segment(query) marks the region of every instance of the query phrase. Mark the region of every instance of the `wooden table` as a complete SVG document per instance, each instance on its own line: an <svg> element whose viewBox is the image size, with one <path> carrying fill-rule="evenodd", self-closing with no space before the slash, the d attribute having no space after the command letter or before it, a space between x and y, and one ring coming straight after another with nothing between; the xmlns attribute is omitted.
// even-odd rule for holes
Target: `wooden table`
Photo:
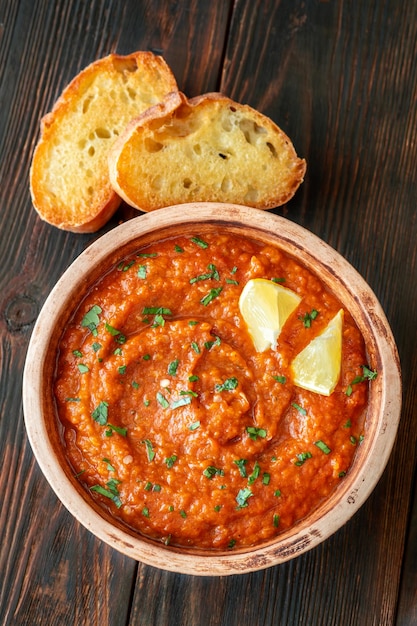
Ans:
<svg viewBox="0 0 417 626"><path fill-rule="evenodd" d="M20 625L240 625L409 625L417 623L417 499L413 479L416 467L417 397L416 317L417 296L417 0L258 0L0 0L1 152L0 261L0 488L0 624ZM71 78L90 62L113 51L124 53L145 48L163 55L175 73L180 88L189 96L216 90L255 107L275 120L291 137L299 154L308 160L307 179L293 200L276 212L318 234L351 262L371 285L384 307L397 342L403 368L404 402L398 436L386 471L364 506L339 532L310 552L283 565L248 575L203 578L171 573L138 563L106 546L76 522L58 501L35 462L24 429L21 399L21 382L26 350L36 316L53 285L75 257L105 231L133 215L124 206L103 230L92 235L78 235L58 230L40 221L31 205L27 173L39 130L39 121Z"/></svg>

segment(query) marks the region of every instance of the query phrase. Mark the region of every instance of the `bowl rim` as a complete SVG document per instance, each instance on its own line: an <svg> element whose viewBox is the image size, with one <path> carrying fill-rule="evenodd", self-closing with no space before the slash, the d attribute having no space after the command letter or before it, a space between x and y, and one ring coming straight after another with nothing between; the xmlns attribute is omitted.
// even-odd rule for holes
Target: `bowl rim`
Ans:
<svg viewBox="0 0 417 626"><path fill-rule="evenodd" d="M352 265L335 250L314 234L298 224L276 214L239 205L206 202L177 205L140 215L120 225L98 238L75 259L54 286L41 309L30 339L23 375L23 407L26 430L33 453L45 477L55 493L71 514L84 526L107 544L138 561L177 573L201 575L226 575L251 572L282 563L315 547L343 526L364 503L378 482L387 464L395 439L401 411L401 371L397 349L388 321L374 292ZM378 364L378 377L371 386L369 406L378 408L378 417L372 425L371 437L365 439L355 457L353 473L349 472L337 490L337 499L333 493L314 512L269 542L256 546L223 552L176 548L145 538L116 522L77 488L74 478L57 458L58 434L53 432L44 418L45 406L44 386L48 376L45 365L55 329L52 320L68 309L80 285L85 289L93 282L94 270L99 275L103 264L137 242L150 237L156 240L167 235L171 229L181 226L196 230L222 228L277 245L315 271L320 265L320 277L331 289L336 280L343 295L337 294L350 311L362 333L366 335L366 347Z"/></svg>

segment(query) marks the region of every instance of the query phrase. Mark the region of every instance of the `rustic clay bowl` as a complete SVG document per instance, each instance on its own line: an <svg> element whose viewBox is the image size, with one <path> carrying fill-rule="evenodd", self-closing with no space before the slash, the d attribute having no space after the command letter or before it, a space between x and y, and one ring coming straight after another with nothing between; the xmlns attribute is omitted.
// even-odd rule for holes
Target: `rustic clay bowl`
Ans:
<svg viewBox="0 0 417 626"><path fill-rule="evenodd" d="M44 474L58 497L75 518L95 535L124 554L148 564L172 571L200 575L227 575L254 571L281 563L299 555L316 546L345 524L360 507L376 485L387 463L397 431L401 401L401 381L399 361L393 337L385 316L374 294L364 280L339 254L318 238L297 225L273 214L244 207L214 203L200 203L171 207L140 216L118 227L95 242L76 259L58 282L45 303L34 329L26 360L23 397L26 428L33 451ZM319 274L321 278L350 311L365 339L369 360L377 367L378 375L371 385L365 439L358 449L352 468L340 485L318 509L273 540L252 548L222 552L210 552L197 549L181 549L164 545L142 537L114 519L88 496L78 483L65 459L56 420L51 392L57 345L62 330L76 305L105 268L141 245L181 233L195 233L197 227L202 236L208 230L222 231L226 230L277 245Z"/></svg>

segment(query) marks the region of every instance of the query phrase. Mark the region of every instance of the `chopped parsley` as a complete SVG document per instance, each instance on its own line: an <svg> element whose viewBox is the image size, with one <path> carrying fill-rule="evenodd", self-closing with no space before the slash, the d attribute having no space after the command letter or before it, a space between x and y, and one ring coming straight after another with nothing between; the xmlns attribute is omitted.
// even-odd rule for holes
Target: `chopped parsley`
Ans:
<svg viewBox="0 0 417 626"><path fill-rule="evenodd" d="M184 395L179 398L175 400L171 403L171 409L176 409L190 404L192 400L190 396L188 396Z"/></svg>
<svg viewBox="0 0 417 626"><path fill-rule="evenodd" d="M171 361L168 366L168 370L167 370L169 375L174 376L177 374L177 370L179 365L179 359L174 359L176 360Z"/></svg>
<svg viewBox="0 0 417 626"><path fill-rule="evenodd" d="M307 411L304 408L297 404L298 403L293 402L292 405L300 414L305 415L306 415Z"/></svg>
<svg viewBox="0 0 417 626"><path fill-rule="evenodd" d="M145 265L140 265L137 271L137 274L138 278L142 279L146 279L147 273L147 266Z"/></svg>
<svg viewBox="0 0 417 626"><path fill-rule="evenodd" d="M110 333L113 337L115 337L117 342L121 344L125 343L126 339L125 335L122 334L120 330L117 329L108 323L106 321L105 326L106 331Z"/></svg>
<svg viewBox="0 0 417 626"><path fill-rule="evenodd" d="M261 428L253 427L250 426L246 428L246 433L247 431L249 438L255 441L256 441L258 437L262 438L266 438L267 434L266 430Z"/></svg>
<svg viewBox="0 0 417 626"><path fill-rule="evenodd" d="M252 472L248 478L248 483L249 485L253 484L258 477L259 477L260 471L260 466L258 462L259 461L255 461L254 467Z"/></svg>
<svg viewBox="0 0 417 626"><path fill-rule="evenodd" d="M93 305L93 307L86 313L81 322L81 326L88 328L93 335L93 336L97 336L98 332L97 327L100 321L99 314L103 313L100 305Z"/></svg>
<svg viewBox="0 0 417 626"><path fill-rule="evenodd" d="M306 460L312 458L312 454L309 452L303 452L296 455L297 459L294 464L297 466L300 466L304 464Z"/></svg>
<svg viewBox="0 0 417 626"><path fill-rule="evenodd" d="M219 288L214 288L210 290L210 292L203 297L200 301L204 306L206 306L212 302L215 298L219 296L222 291L223 287L217 287Z"/></svg>
<svg viewBox="0 0 417 626"><path fill-rule="evenodd" d="M192 348L196 354L200 354L200 349L197 343L196 342L192 342L191 345Z"/></svg>
<svg viewBox="0 0 417 626"><path fill-rule="evenodd" d="M104 458L101 460L105 463L108 470L108 471L113 472L117 471L115 469L112 465L109 459L108 458Z"/></svg>
<svg viewBox="0 0 417 626"><path fill-rule="evenodd" d="M107 423L107 429L105 433L108 437L112 436L114 431L120 435L125 437L127 434L127 428L123 427L116 426L109 423Z"/></svg>
<svg viewBox="0 0 417 626"><path fill-rule="evenodd" d="M218 475L220 476L224 476L224 471L221 469L217 468L213 466L209 466L203 471L203 475L210 480L215 476Z"/></svg>
<svg viewBox="0 0 417 626"><path fill-rule="evenodd" d="M264 471L262 478L262 484L265 485L269 485L271 476L270 475L269 473L265 472Z"/></svg>
<svg viewBox="0 0 417 626"><path fill-rule="evenodd" d="M221 384L216 384L214 389L218 392L228 391L236 389L238 385L238 381L236 377L232 377L227 379Z"/></svg>
<svg viewBox="0 0 417 626"><path fill-rule="evenodd" d="M152 442L148 439L145 439L140 442L145 445L146 449L147 457L149 462L152 462L155 457L155 451L154 451Z"/></svg>
<svg viewBox="0 0 417 626"><path fill-rule="evenodd" d="M117 270L120 271L125 272L129 270L135 263L135 260L131 260L126 263L123 261L117 266Z"/></svg>
<svg viewBox="0 0 417 626"><path fill-rule="evenodd" d="M371 370L367 365L362 365L363 373L362 375L356 376L348 386L346 391L346 395L349 396L352 394L353 390L352 386L367 380L371 381L376 379L377 375L377 370Z"/></svg>
<svg viewBox="0 0 417 626"><path fill-rule="evenodd" d="M248 500L253 494L250 488L248 487L247 487L240 490L239 491L236 497L236 500L238 504L238 509L244 508L248 506Z"/></svg>
<svg viewBox="0 0 417 626"><path fill-rule="evenodd" d="M216 280L220 280L220 276L218 271L215 265L213 264L209 264L208 266L209 272L198 275L197 276L190 279L190 284L193 284L200 281L208 280L212 279Z"/></svg>
<svg viewBox="0 0 417 626"><path fill-rule="evenodd" d="M95 421L102 426L107 424L108 412L108 402L104 401L101 401L97 407L94 410L91 415L94 421Z"/></svg>
<svg viewBox="0 0 417 626"><path fill-rule="evenodd" d="M91 487L90 486L90 490L99 493L99 494L112 500L118 509L122 506L122 501L121 501L119 492L117 486L121 482L115 479L112 479L106 483L107 488L104 487L98 484Z"/></svg>
<svg viewBox="0 0 417 626"><path fill-rule="evenodd" d="M282 375L274 375L272 376L274 380L282 384L285 384L286 382L286 377Z"/></svg>
<svg viewBox="0 0 417 626"><path fill-rule="evenodd" d="M156 397L157 400L161 407L165 409L169 408L169 403L165 396L160 392L157 392Z"/></svg>
<svg viewBox="0 0 417 626"><path fill-rule="evenodd" d="M220 345L221 343L221 341L220 337L216 336L216 337L214 340L205 342L204 345L204 347L208 350L210 350L213 346Z"/></svg>
<svg viewBox="0 0 417 626"><path fill-rule="evenodd" d="M209 246L209 244L200 238L196 236L195 237L191 237L191 241L203 249L207 249Z"/></svg>
<svg viewBox="0 0 417 626"><path fill-rule="evenodd" d="M323 453L327 455L328 454L332 451L331 450L322 440L319 440L314 442L314 446L315 444Z"/></svg>
<svg viewBox="0 0 417 626"><path fill-rule="evenodd" d="M311 326L312 321L316 319L319 313L316 309L312 309L311 312L307 313L303 316L299 316L298 320L299 319L302 320L305 328L310 328Z"/></svg>
<svg viewBox="0 0 417 626"><path fill-rule="evenodd" d="M247 476L246 469L245 465L246 467L247 460L245 459L237 459L239 460L234 460L234 463L238 466L240 474L242 477L246 477Z"/></svg>

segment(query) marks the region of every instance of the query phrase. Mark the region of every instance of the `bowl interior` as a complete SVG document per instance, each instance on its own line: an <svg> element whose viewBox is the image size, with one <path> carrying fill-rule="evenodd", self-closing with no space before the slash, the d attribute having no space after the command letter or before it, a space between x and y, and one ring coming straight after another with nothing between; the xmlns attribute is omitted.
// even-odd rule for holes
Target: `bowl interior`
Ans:
<svg viewBox="0 0 417 626"><path fill-rule="evenodd" d="M378 301L370 288L357 272L335 251L313 234L283 218L270 213L233 205L214 203L200 203L167 208L135 218L100 238L75 260L58 282L46 301L35 326L29 347L25 368L23 397L26 428L33 451L44 474L57 495L69 511L94 534L118 550L138 560L172 571L202 575L229 574L253 571L285 561L310 549L328 537L344 524L364 502L378 481L386 465L396 435L401 405L401 382L398 355L389 325ZM144 538L116 520L104 509L94 502L75 477L65 457L51 389L56 365L56 350L63 329L81 300L106 269L141 247L159 240L186 234L204 233L208 231L221 232L225 230L274 245L294 257L312 271L333 291L351 313L365 340L369 360L376 365L378 376L370 387L365 439L358 449L349 473L327 500L307 517L272 540L256 547L224 552L210 552L192 548L182 549L172 547Z"/></svg>

